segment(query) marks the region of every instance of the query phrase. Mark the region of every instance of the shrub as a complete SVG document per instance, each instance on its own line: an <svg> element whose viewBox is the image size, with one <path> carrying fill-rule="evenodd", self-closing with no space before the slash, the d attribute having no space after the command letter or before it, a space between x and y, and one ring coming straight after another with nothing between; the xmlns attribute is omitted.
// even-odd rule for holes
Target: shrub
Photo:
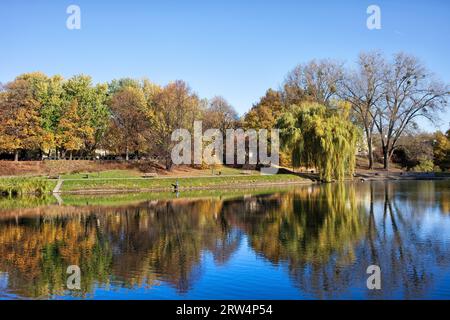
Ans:
<svg viewBox="0 0 450 320"><path fill-rule="evenodd" d="M423 160L419 162L419 164L412 168L412 171L419 172L433 172L435 168L435 166L432 160Z"/></svg>
<svg viewBox="0 0 450 320"><path fill-rule="evenodd" d="M4 179L0 179L0 194L6 196L17 196L25 194L34 194L41 195L50 192L52 188L52 182L45 179L39 178L6 178Z"/></svg>

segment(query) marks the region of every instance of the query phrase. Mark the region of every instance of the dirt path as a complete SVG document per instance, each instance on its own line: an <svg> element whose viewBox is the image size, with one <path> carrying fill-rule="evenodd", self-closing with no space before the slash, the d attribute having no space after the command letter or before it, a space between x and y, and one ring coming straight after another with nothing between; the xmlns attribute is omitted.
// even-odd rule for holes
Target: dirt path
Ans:
<svg viewBox="0 0 450 320"><path fill-rule="evenodd" d="M58 194L62 192L60 190L64 182L64 180L60 179L59 179L57 184L53 190L52 193L54 194Z"/></svg>

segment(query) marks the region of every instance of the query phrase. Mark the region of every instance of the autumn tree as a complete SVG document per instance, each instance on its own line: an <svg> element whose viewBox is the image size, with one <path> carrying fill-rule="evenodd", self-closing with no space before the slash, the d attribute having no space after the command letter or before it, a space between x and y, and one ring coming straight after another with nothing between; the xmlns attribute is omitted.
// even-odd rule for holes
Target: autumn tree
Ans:
<svg viewBox="0 0 450 320"><path fill-rule="evenodd" d="M64 92L62 86L63 82L63 78L58 75L51 77L39 72L21 74L18 78L27 81L31 87L32 95L40 104L39 115L41 119L42 135L42 147L43 151L49 152L56 147L55 142L56 131L63 112L64 104L63 96Z"/></svg>
<svg viewBox="0 0 450 320"><path fill-rule="evenodd" d="M131 87L142 91L144 95L147 104L150 108L153 104L155 99L155 95L163 89L160 86L152 82L146 78L141 79L127 78L121 78L119 79L115 79L108 83L108 96L110 97L126 88Z"/></svg>
<svg viewBox="0 0 450 320"><path fill-rule="evenodd" d="M112 130L112 135L116 136L116 143L118 143L118 148L126 154L126 160L129 160L129 152L139 150L142 146L144 142L145 131L147 130L148 123L146 120L146 101L142 90L138 88L129 86L131 87L125 87L113 95L110 102L110 106L112 123L110 130Z"/></svg>
<svg viewBox="0 0 450 320"><path fill-rule="evenodd" d="M78 151L85 145L86 141L94 139L94 129L86 123L82 122L79 113L78 100L74 99L70 104L68 104L63 113L57 128L55 141L58 147L63 152L62 155L65 159L65 152L69 151L69 157L71 161L73 157L73 152Z"/></svg>
<svg viewBox="0 0 450 320"><path fill-rule="evenodd" d="M40 149L42 139L41 120L39 116L39 102L33 98L31 88L29 84L26 80L17 79L5 86L5 91L0 93L0 150L14 153L15 162L19 160L19 151L26 150Z"/></svg>
<svg viewBox="0 0 450 320"><path fill-rule="evenodd" d="M230 105L226 99L220 96L216 96L209 101L209 104L204 117L204 123L205 127L218 129L225 133L227 129L233 128L238 120L238 115L234 108Z"/></svg>
<svg viewBox="0 0 450 320"><path fill-rule="evenodd" d="M128 87L132 87L137 89L141 88L141 84L139 80L131 78L122 78L118 79L114 79L110 82L108 84L108 95L112 96L117 93Z"/></svg>
<svg viewBox="0 0 450 320"><path fill-rule="evenodd" d="M152 82L148 79L143 79L142 81L141 88L145 98L148 110L149 109L151 109L155 107L156 99L157 95L162 92L162 87L159 85Z"/></svg>
<svg viewBox="0 0 450 320"><path fill-rule="evenodd" d="M254 128L258 128L259 129L263 128L268 130L274 127L278 117L282 114L285 109L285 107L282 101L282 97L280 92L272 89L268 89L266 93L260 100L258 103L254 104L250 111L245 115L244 120L244 126L249 129Z"/></svg>
<svg viewBox="0 0 450 320"><path fill-rule="evenodd" d="M445 134L439 131L434 134L434 143L433 148L434 158L435 164L439 166L442 170L446 170L450 169L450 129Z"/></svg>
<svg viewBox="0 0 450 320"><path fill-rule="evenodd" d="M164 162L167 169L172 168L171 152L172 148L176 143L171 140L172 132L176 129L183 129L192 130L194 121L201 118L200 101L198 97L184 81L176 81L167 85L155 95L151 108L148 111L148 118L151 129L148 139L154 152L161 157Z"/></svg>
<svg viewBox="0 0 450 320"><path fill-rule="evenodd" d="M221 132L223 141L226 141L226 130L235 128L237 126L239 118L237 113L234 108L230 105L226 99L220 96L216 96L208 102L208 108L205 110L203 120L203 129L219 129ZM222 164L226 162L226 145L224 142L223 147L223 159L221 159Z"/></svg>

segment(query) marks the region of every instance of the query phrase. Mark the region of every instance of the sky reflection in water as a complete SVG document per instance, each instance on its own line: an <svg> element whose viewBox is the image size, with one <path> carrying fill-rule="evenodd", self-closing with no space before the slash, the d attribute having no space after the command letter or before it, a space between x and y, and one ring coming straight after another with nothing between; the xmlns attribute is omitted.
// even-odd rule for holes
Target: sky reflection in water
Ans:
<svg viewBox="0 0 450 320"><path fill-rule="evenodd" d="M136 202L126 205L75 205L86 201L81 198L63 205L46 205L30 209L7 206L0 210L0 299L20 298L93 299L407 299L450 299L450 183L446 181L420 181L416 182L380 182L337 185L305 186L281 192L249 195L220 196ZM366 268L373 264L380 265L382 273L382 291L369 291L366 287ZM82 272L81 291L66 291L66 267L79 264Z"/></svg>

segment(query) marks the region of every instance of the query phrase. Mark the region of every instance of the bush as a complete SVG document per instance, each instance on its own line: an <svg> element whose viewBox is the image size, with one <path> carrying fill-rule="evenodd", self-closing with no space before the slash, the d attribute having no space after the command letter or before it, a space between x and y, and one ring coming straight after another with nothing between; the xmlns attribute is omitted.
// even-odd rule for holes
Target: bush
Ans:
<svg viewBox="0 0 450 320"><path fill-rule="evenodd" d="M419 172L433 172L435 168L435 166L432 160L423 160L419 162L419 164L412 168L412 171Z"/></svg>
<svg viewBox="0 0 450 320"><path fill-rule="evenodd" d="M41 195L50 192L52 188L52 182L45 179L39 178L6 178L4 179L0 179L0 195L7 196L17 196L25 194L32 194Z"/></svg>

